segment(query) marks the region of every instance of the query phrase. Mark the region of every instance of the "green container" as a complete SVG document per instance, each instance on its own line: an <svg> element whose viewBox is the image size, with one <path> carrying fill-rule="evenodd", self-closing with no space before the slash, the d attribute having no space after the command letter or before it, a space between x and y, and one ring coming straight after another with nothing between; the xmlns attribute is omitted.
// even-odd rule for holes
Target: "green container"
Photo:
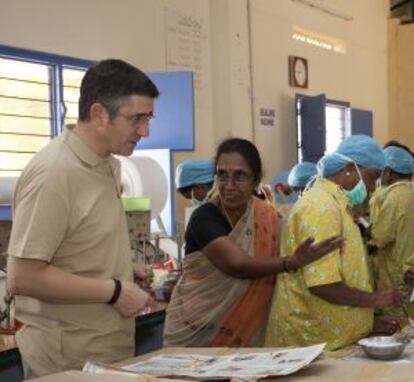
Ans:
<svg viewBox="0 0 414 382"><path fill-rule="evenodd" d="M126 212L127 211L149 211L151 207L151 201L149 197L123 197L122 200L123 206Z"/></svg>

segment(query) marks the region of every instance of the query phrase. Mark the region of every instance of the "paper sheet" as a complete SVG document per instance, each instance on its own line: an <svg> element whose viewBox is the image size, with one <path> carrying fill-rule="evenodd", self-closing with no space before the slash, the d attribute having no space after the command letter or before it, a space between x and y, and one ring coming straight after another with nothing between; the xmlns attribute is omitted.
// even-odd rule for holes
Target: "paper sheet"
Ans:
<svg viewBox="0 0 414 382"><path fill-rule="evenodd" d="M135 373L152 375L162 377L162 376L187 377L198 379L241 379L250 381L270 376L289 375L299 370L310 363L323 352L325 344L321 344L312 346L300 348L286 349L269 352L239 353L229 356L206 356L191 354L162 355L153 357L149 360L128 365L122 368Z"/></svg>

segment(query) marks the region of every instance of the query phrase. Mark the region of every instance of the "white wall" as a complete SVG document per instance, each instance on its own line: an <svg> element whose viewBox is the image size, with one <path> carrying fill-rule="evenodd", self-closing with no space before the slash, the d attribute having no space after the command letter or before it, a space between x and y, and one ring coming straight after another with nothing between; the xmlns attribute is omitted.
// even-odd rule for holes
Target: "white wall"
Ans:
<svg viewBox="0 0 414 382"><path fill-rule="evenodd" d="M27 0L0 0L0 43L18 47L94 60L112 57L120 57L135 64L144 70L165 70L164 24L163 0L122 0L118 1L106 0L75 0L67 1L39 0L35 1Z"/></svg>
<svg viewBox="0 0 414 382"><path fill-rule="evenodd" d="M255 131L256 144L260 146L269 179L279 170L288 168L296 162L296 133L293 102L296 92L312 95L326 93L327 98L351 102L351 107L372 110L374 115L374 136L382 142L388 139L387 112L387 28L388 1L384 0L328 0L316 2L346 14L354 16L352 21L345 21L289 0L251 0L252 55L254 92L254 111L256 120ZM342 54L332 52L291 39L293 24L316 32L345 40L347 47L347 54ZM288 55L295 55L307 58L310 72L309 89L304 90L288 87ZM265 129L258 126L257 119L258 107L263 105L276 108L276 129Z"/></svg>
<svg viewBox="0 0 414 382"><path fill-rule="evenodd" d="M412 127L414 118L414 70L414 51L413 47L414 35L414 24L406 24L400 25L398 19L391 19L389 23L389 99L390 129L393 139L396 139L412 148L414 147L414 131Z"/></svg>

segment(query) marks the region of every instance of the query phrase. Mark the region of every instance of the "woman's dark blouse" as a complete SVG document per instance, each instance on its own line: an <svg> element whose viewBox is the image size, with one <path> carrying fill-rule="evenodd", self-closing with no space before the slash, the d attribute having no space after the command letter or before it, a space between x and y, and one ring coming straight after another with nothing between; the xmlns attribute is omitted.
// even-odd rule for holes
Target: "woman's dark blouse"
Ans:
<svg viewBox="0 0 414 382"><path fill-rule="evenodd" d="M191 216L185 233L185 253L186 255L203 249L204 247L215 239L222 236L226 236L231 232L232 228L227 220L216 205L210 202L208 202L195 209Z"/></svg>

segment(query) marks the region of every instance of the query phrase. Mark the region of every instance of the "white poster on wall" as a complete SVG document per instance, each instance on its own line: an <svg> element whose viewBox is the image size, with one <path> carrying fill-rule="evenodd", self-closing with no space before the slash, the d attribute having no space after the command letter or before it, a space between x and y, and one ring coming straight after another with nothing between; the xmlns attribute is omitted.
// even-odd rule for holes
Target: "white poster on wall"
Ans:
<svg viewBox="0 0 414 382"><path fill-rule="evenodd" d="M205 104L206 100L206 80L205 75L208 65L208 42L204 19L201 17L166 8L165 14L166 20L166 49L167 71L177 71L181 70L193 72L194 78L195 101L200 106Z"/></svg>
<svg viewBox="0 0 414 382"><path fill-rule="evenodd" d="M261 128L272 129L276 128L276 117L275 108L271 107L261 106L259 108L259 113L258 117L259 121L259 125Z"/></svg>

